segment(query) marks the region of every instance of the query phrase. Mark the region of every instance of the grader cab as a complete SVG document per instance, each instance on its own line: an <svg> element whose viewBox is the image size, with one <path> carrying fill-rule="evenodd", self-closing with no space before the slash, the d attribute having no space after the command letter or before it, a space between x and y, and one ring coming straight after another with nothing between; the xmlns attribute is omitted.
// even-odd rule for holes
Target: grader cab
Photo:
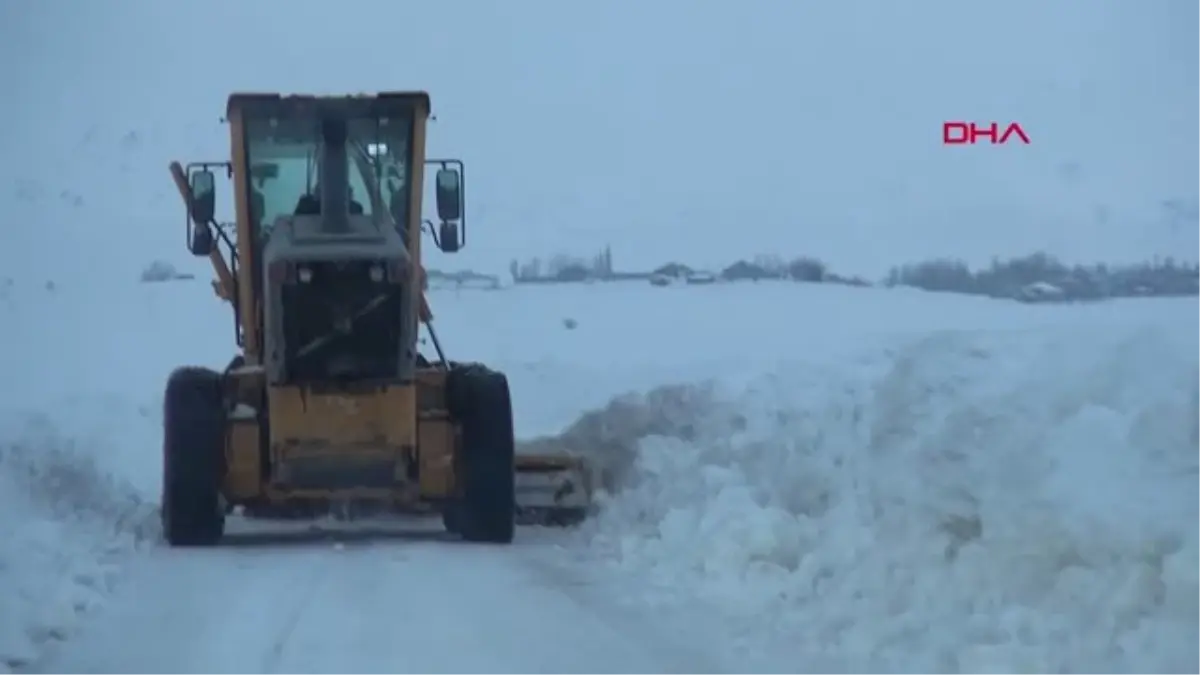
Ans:
<svg viewBox="0 0 1200 675"><path fill-rule="evenodd" d="M425 158L425 141L431 101L423 91L330 97L233 94L228 101L231 160L169 166L187 209L189 251L210 260L215 272L214 291L233 306L235 339L240 351L223 371L183 366L170 375L164 397L162 520L164 535L170 545L212 545L222 538L226 515L240 506L251 517L293 516L362 509L441 514L446 528L470 541L510 543L518 520L568 524L584 517L591 496L587 471L579 461L565 456L517 456L507 377L483 365L450 361L439 343L424 290L421 234L427 230L438 249L451 254L465 246L464 164L458 160ZM216 222L217 176L228 179L234 222ZM421 216L426 167L432 167L438 225ZM436 353L420 353L422 328Z"/></svg>

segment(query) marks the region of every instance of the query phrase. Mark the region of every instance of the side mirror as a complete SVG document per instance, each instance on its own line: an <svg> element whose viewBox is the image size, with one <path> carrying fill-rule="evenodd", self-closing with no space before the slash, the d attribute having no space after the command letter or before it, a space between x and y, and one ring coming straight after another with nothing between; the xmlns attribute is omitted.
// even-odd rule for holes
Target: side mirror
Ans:
<svg viewBox="0 0 1200 675"><path fill-rule="evenodd" d="M461 175L456 169L442 168L436 174L436 196L438 216L441 221L456 221L460 219L462 214L462 206ZM454 240L457 244L457 235Z"/></svg>
<svg viewBox="0 0 1200 675"><path fill-rule="evenodd" d="M438 243L441 250L446 253L456 253L461 247L460 235L458 225L452 222L442 222L439 229Z"/></svg>
<svg viewBox="0 0 1200 675"><path fill-rule="evenodd" d="M207 225L213 220L215 209L215 183L214 174L208 170L192 172L189 182L190 201L189 206L189 213L194 223L207 229Z"/></svg>
<svg viewBox="0 0 1200 675"><path fill-rule="evenodd" d="M189 249L192 254L198 257L205 257L209 255L215 244L215 242L210 225L206 223L202 224L194 224L189 242Z"/></svg>

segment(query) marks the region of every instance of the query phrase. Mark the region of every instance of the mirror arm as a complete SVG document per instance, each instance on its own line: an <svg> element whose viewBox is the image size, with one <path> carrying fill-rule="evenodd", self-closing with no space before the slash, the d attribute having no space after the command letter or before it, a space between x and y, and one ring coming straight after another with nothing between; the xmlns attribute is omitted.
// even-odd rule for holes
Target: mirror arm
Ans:
<svg viewBox="0 0 1200 675"><path fill-rule="evenodd" d="M422 229L428 228L427 229L436 246L440 249L441 245L437 231L432 221L427 219L422 221Z"/></svg>
<svg viewBox="0 0 1200 675"><path fill-rule="evenodd" d="M223 226L214 220L212 225L216 231L219 238L225 242L230 249L232 259L236 261L237 257L237 248L233 240L228 233L227 230L228 223Z"/></svg>

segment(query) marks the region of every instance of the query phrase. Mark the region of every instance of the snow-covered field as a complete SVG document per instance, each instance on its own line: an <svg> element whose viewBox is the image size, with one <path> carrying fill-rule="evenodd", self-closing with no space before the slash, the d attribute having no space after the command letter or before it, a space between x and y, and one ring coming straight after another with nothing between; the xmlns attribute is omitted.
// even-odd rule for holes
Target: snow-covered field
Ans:
<svg viewBox="0 0 1200 675"><path fill-rule="evenodd" d="M161 385L170 369L185 362L221 367L231 355L232 319L203 280L144 285L129 279L71 285L12 284L0 292L0 312L10 346L0 356L8 386L0 407L0 670L411 671L1051 671L1194 672L1198 671L1197 306L1195 299L1127 301L1065 307L1034 306L914 292L765 284L655 289L641 284L435 292L433 299L441 339L456 358L484 360L510 373L520 436L594 456L611 490L598 517L575 531L524 530L511 550L499 554L438 542L384 541L356 550L293 543L178 555L158 544L156 519ZM470 589L483 569L515 589L512 619L553 633L540 643L513 625L493 643L455 650L443 633L463 608L488 615L488 597L454 603L431 588ZM340 619L376 636L381 621L404 635L402 659L335 628ZM188 651L171 632L227 620ZM274 625L261 644L239 645L230 637L257 622ZM239 577L263 582L258 595L237 586ZM412 601L420 614L411 618L393 604ZM165 582L180 578L190 587L172 595ZM260 605L278 602L288 611L273 615ZM345 594L364 604L337 606Z"/></svg>

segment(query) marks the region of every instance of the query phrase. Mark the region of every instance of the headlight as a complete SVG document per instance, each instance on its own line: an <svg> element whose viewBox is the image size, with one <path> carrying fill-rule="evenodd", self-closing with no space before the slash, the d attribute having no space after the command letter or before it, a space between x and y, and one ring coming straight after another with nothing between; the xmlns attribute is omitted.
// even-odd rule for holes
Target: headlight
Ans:
<svg viewBox="0 0 1200 675"><path fill-rule="evenodd" d="M299 267L297 271L297 276L298 280L302 283L307 283L311 281L312 277L312 270L307 267Z"/></svg>
<svg viewBox="0 0 1200 675"><path fill-rule="evenodd" d="M371 280L376 283L381 283L384 279L384 271L382 266L377 264L371 266L369 269L369 275Z"/></svg>

